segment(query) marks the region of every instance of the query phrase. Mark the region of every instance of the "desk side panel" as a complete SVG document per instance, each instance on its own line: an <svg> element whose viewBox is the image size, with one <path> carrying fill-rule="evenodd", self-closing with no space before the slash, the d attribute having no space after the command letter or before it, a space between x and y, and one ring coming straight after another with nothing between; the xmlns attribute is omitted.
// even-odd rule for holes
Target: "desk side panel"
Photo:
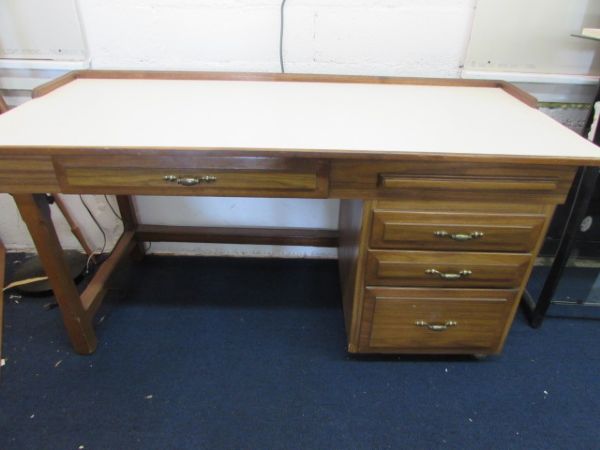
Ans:
<svg viewBox="0 0 600 450"><path fill-rule="evenodd" d="M368 237L370 226L370 212L372 207L371 202L364 202L360 200L342 200L340 204L339 223L339 237L338 258L344 315L348 341L348 351L354 353L358 351L360 326L362 310L363 289Z"/></svg>

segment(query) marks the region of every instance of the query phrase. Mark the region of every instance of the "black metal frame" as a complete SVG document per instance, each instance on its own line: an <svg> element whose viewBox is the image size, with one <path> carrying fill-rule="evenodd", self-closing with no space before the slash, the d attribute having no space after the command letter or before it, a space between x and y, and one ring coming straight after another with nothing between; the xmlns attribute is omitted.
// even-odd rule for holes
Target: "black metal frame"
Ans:
<svg viewBox="0 0 600 450"><path fill-rule="evenodd" d="M599 175L599 167L579 167L572 186L565 204L570 205L567 218L552 265L544 283L537 302L531 296L528 292L524 291L522 298L523 307L531 326L537 328L541 325L555 293L571 253L574 247L577 234L581 223L588 211ZM599 86L583 131L585 137L592 125L594 116L594 104L600 100L600 84ZM593 141L596 145L600 145L600 123L594 133Z"/></svg>
<svg viewBox="0 0 600 450"><path fill-rule="evenodd" d="M599 170L595 167L581 167L577 173L569 197L573 198L568 202L571 206L566 224L561 237L555 257L537 301L536 303L527 291L522 295L523 305L531 326L535 328L540 326L550 305L567 263L575 244L575 238L581 223L587 213L599 175Z"/></svg>

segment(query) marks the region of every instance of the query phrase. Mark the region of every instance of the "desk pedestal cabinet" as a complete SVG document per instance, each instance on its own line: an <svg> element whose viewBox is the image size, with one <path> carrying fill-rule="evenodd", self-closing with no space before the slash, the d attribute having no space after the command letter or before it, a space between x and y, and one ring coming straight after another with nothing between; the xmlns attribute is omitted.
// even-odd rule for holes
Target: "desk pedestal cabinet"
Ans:
<svg viewBox="0 0 600 450"><path fill-rule="evenodd" d="M510 327L521 295L555 207L565 194L573 174L571 170L562 171L547 167L528 167L502 171L497 165L466 164L462 169L453 164L440 163L414 167L409 163L389 164L387 176L406 181L390 192L379 182L378 197L369 201L342 200L340 215L340 264L346 325L349 337L349 351L360 353L456 353L491 354L500 352ZM423 179L431 180L424 187Z"/></svg>
<svg viewBox="0 0 600 450"><path fill-rule="evenodd" d="M329 246L337 247L349 353L394 353L493 354L501 351L526 282L556 205L563 202L578 165L567 158L424 153L336 151L246 148L159 148L80 145L18 145L0 140L0 191L11 193L30 232L56 294L67 330L77 353L92 353L97 345L92 323L111 274L130 253L143 254L143 241L210 242ZM339 233L330 230L179 227L138 223L130 195L230 196L341 199ZM69 278L43 192L116 195L125 230L114 250L81 296ZM79 72L38 90L38 97L80 79L213 79L227 79L227 75L126 72ZM432 81L271 75L255 75L261 82L304 81L430 85ZM502 83L450 80L459 86L501 89L527 103L531 98Z"/></svg>

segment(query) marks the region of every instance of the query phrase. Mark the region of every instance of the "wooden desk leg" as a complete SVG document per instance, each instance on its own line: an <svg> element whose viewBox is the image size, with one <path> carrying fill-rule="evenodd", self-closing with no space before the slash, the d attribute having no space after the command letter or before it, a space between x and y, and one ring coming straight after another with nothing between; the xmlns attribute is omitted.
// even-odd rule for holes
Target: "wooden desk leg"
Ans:
<svg viewBox="0 0 600 450"><path fill-rule="evenodd" d="M22 217L28 228L53 291L60 308L63 320L71 342L76 352L82 354L92 354L98 344L92 324L92 318L86 313L77 289L69 273L55 229L50 217L50 211L47 199L44 194L15 194L13 196Z"/></svg>
<svg viewBox="0 0 600 450"><path fill-rule="evenodd" d="M136 231L138 227L138 221L132 197L125 195L117 195L116 197L124 228L124 231ZM134 260L141 260L145 254L144 242L138 242L133 253Z"/></svg>

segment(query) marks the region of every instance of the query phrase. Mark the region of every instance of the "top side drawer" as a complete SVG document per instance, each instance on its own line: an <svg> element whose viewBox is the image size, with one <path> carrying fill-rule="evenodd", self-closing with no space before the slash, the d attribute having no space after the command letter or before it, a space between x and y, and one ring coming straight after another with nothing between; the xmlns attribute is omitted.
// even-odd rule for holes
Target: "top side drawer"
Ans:
<svg viewBox="0 0 600 450"><path fill-rule="evenodd" d="M159 195L195 195L283 197L326 197L328 192L327 164L319 160L270 157L247 157L241 156L223 157L199 156L114 155L94 156L67 156L54 158L63 192L92 193L116 193Z"/></svg>
<svg viewBox="0 0 600 450"><path fill-rule="evenodd" d="M539 215L474 214L468 213L434 213L426 212L374 210L370 244L372 248L394 248L412 250L435 250L531 252L535 246L545 221L545 216Z"/></svg>
<svg viewBox="0 0 600 450"><path fill-rule="evenodd" d="M451 200L456 201L474 201L520 203L537 202L551 204L562 203L571 185L576 169L571 167L540 165L526 165L502 163L434 161L408 160L403 162L397 161L333 161L331 171L331 196L352 197L358 192L367 198L439 201Z"/></svg>

